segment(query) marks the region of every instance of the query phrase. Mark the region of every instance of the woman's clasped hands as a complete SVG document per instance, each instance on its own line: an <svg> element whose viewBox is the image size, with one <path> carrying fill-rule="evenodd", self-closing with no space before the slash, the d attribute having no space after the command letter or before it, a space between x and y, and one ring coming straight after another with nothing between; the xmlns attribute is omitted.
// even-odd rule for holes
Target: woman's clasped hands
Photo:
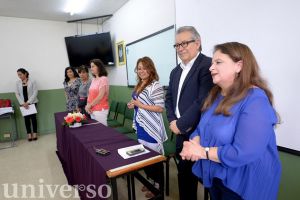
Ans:
<svg viewBox="0 0 300 200"><path fill-rule="evenodd" d="M188 140L190 141L185 141L183 144L183 148L180 154L180 155L184 161L185 160L197 161L200 159L206 159L206 153L204 147L203 148L200 144L200 138L199 136L193 137L195 138Z"/></svg>

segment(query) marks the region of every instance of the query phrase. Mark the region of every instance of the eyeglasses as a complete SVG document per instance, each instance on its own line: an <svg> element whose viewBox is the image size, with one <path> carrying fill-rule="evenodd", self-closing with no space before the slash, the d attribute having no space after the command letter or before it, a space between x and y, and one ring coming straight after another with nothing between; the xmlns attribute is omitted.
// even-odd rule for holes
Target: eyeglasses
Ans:
<svg viewBox="0 0 300 200"><path fill-rule="evenodd" d="M196 40L193 39L193 40L188 41L184 41L180 43L175 44L172 46L176 49L179 49L181 45L182 48L186 48L189 44L196 41Z"/></svg>

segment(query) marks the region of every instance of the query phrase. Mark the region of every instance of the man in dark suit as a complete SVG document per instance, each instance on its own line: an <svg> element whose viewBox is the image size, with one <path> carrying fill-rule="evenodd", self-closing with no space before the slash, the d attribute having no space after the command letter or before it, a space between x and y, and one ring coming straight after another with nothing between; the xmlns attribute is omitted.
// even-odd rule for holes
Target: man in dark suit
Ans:
<svg viewBox="0 0 300 200"><path fill-rule="evenodd" d="M181 151L183 146L183 142L189 140L189 137L196 127L200 119L202 102L203 103L213 85L211 75L209 69L211 65L211 59L201 53L201 42L200 35L194 27L190 26L185 26L178 29L176 33L176 43L174 46L181 61L181 63L173 69L170 75L169 87L166 96L166 103L167 117L170 124L170 128L175 135L176 133L176 147L177 159L179 159L178 168L178 179L180 200L197 200L197 187L198 181L197 177L192 174L192 166L194 163L190 161L182 160L179 154Z"/></svg>

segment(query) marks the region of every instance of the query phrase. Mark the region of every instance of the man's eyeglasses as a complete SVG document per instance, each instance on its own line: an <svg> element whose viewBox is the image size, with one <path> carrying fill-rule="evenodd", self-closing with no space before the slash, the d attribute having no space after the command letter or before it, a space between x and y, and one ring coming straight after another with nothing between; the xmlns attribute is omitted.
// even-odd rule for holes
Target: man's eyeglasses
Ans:
<svg viewBox="0 0 300 200"><path fill-rule="evenodd" d="M193 40L181 42L181 43L174 44L173 46L175 49L179 49L181 45L182 48L186 48L190 43L195 42L194 38Z"/></svg>

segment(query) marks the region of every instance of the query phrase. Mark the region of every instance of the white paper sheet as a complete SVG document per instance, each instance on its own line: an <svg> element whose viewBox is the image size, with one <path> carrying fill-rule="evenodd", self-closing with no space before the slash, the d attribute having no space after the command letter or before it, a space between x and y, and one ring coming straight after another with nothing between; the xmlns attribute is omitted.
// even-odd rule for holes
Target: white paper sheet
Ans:
<svg viewBox="0 0 300 200"><path fill-rule="evenodd" d="M14 112L12 107L2 107L4 108L0 108L0 115L2 115L8 113L13 113Z"/></svg>
<svg viewBox="0 0 300 200"><path fill-rule="evenodd" d="M34 104L29 105L29 108L27 109L22 106L21 105L20 110L22 114L22 116L25 116L37 113L37 112L36 108Z"/></svg>
<svg viewBox="0 0 300 200"><path fill-rule="evenodd" d="M119 155L123 158L126 159L142 155L150 152L149 150L145 149L143 145L141 144L137 145L136 145L123 148L119 149L118 150ZM132 150L138 149L142 148L146 150L138 154L134 155L131 156L126 153L126 152Z"/></svg>

